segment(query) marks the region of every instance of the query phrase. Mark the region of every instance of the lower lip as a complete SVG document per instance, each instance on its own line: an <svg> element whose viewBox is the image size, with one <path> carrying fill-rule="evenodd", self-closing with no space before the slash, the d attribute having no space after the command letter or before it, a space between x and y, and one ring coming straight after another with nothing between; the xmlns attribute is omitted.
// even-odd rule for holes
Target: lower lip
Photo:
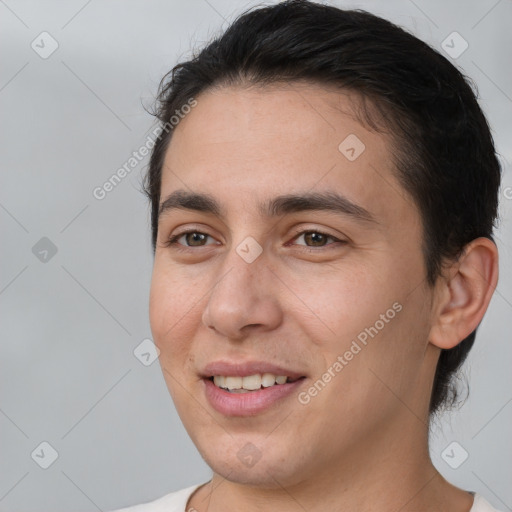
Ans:
<svg viewBox="0 0 512 512"><path fill-rule="evenodd" d="M210 379L203 379L205 386L205 393L208 400L212 407L217 411L226 416L248 416L255 415L264 411L280 400L293 393L303 384L304 377L294 382L282 384L278 384L258 390L245 393L231 393L223 389L218 387Z"/></svg>

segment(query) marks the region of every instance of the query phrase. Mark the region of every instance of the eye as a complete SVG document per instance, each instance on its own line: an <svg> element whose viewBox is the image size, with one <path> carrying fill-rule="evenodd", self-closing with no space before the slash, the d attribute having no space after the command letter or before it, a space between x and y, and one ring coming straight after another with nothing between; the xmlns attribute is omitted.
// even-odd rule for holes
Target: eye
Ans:
<svg viewBox="0 0 512 512"><path fill-rule="evenodd" d="M196 230L190 230L177 234L170 238L166 244L166 246L176 245L177 246L183 245L185 247L199 247L207 245L212 245L204 243L210 235ZM179 243L180 238L184 238L185 244Z"/></svg>
<svg viewBox="0 0 512 512"><path fill-rule="evenodd" d="M166 243L166 247L174 246L176 250L187 250L194 247L202 247L208 245L216 245L216 243L210 244L206 243L207 239L212 237L206 233L195 230L189 230L177 234L171 237ZM344 244L348 242L339 239L327 233L317 230L306 230L296 234L292 240L298 240L303 237L305 244L296 244L294 245L302 246L304 250L308 250L312 248L321 248L332 245L336 245L336 243ZM326 243L330 238L335 243Z"/></svg>
<svg viewBox="0 0 512 512"><path fill-rule="evenodd" d="M307 230L299 233L295 236L293 240L298 240L302 238L306 244L296 244L299 245L303 245L307 248L316 247L322 248L328 245L334 245L332 244L326 244L327 240L330 239L340 243L347 243L333 236L318 230Z"/></svg>

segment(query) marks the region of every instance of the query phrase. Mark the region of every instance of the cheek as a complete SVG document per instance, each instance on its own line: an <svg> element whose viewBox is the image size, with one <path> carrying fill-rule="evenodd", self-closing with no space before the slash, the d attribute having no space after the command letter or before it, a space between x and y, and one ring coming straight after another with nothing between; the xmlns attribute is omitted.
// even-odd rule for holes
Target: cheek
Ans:
<svg viewBox="0 0 512 512"><path fill-rule="evenodd" d="M396 382L399 388L403 379L410 381L411 374L418 371L425 345L426 326L425 289L420 286L411 293L412 272L410 268L400 266L392 259L384 260L379 267L361 263L335 269L329 273L305 273L300 280L295 277L290 286L308 307L292 313L315 348L311 349L321 357L315 367L319 375L331 368L337 375L331 389L334 393L343 392L347 406L359 401L373 403L387 394L369 368L390 382ZM333 367L340 355L342 357L341 366ZM301 305L294 297L290 296L294 304ZM325 392L324 399L330 394Z"/></svg>
<svg viewBox="0 0 512 512"><path fill-rule="evenodd" d="M149 302L149 315L151 328L155 342L158 346L162 345L165 334L172 326L171 319L176 317L179 313L179 304L176 300L176 295L173 291L173 287L169 285L159 274L154 271L151 286Z"/></svg>
<svg viewBox="0 0 512 512"><path fill-rule="evenodd" d="M300 277L290 274L286 280L294 294L287 294L289 306L293 305L292 315L302 323L303 329L309 332L310 338L314 343L327 349L340 350L348 342L366 327L372 325L379 319L379 315L386 312L398 298L398 295L389 284L383 283L382 277L384 273L360 264L347 264L319 270L301 273Z"/></svg>
<svg viewBox="0 0 512 512"><path fill-rule="evenodd" d="M180 345L186 344L192 334L190 329L193 322L199 321L198 317L200 297L205 294L198 289L197 284L187 285L188 281L179 278L174 270L167 269L155 262L151 284L149 306L149 315L151 328L155 343L165 357L166 353L180 350ZM178 343L174 340L184 340Z"/></svg>

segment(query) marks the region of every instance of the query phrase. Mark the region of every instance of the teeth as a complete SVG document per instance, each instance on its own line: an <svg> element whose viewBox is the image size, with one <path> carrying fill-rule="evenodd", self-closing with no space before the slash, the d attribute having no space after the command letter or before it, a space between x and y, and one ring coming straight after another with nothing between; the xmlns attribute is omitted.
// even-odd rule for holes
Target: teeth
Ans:
<svg viewBox="0 0 512 512"><path fill-rule="evenodd" d="M256 390L261 388L262 380L261 375L255 374L257 375L247 376L243 377L242 382L242 388L246 389L247 390Z"/></svg>
<svg viewBox="0 0 512 512"><path fill-rule="evenodd" d="M226 387L225 384L225 377L223 376L214 376L214 384L219 387Z"/></svg>
<svg viewBox="0 0 512 512"><path fill-rule="evenodd" d="M242 385L243 381L242 377L236 376L227 376L229 377L225 377L225 387L229 389L238 389L242 388Z"/></svg>
<svg viewBox="0 0 512 512"><path fill-rule="evenodd" d="M275 384L276 382L276 378L273 374L267 373L266 373L262 375L261 382L263 387L269 387Z"/></svg>
<svg viewBox="0 0 512 512"><path fill-rule="evenodd" d="M262 388L270 387L276 384L286 384L288 377L286 376L276 376L270 373L266 373L262 374L257 374L243 377L235 376L214 376L213 381L216 386L236 392L241 393L257 390Z"/></svg>

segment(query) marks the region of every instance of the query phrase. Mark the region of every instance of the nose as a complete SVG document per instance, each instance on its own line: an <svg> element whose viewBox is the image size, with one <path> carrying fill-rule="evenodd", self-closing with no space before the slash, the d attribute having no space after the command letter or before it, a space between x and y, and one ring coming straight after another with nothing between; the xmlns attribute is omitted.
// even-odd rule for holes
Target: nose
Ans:
<svg viewBox="0 0 512 512"><path fill-rule="evenodd" d="M267 332L277 328L282 322L282 310L280 306L275 276L266 263L264 253L249 264L233 249L232 253L225 258L221 271L221 276L213 286L203 312L202 319L203 323L218 334L233 340L241 340L255 331Z"/></svg>

